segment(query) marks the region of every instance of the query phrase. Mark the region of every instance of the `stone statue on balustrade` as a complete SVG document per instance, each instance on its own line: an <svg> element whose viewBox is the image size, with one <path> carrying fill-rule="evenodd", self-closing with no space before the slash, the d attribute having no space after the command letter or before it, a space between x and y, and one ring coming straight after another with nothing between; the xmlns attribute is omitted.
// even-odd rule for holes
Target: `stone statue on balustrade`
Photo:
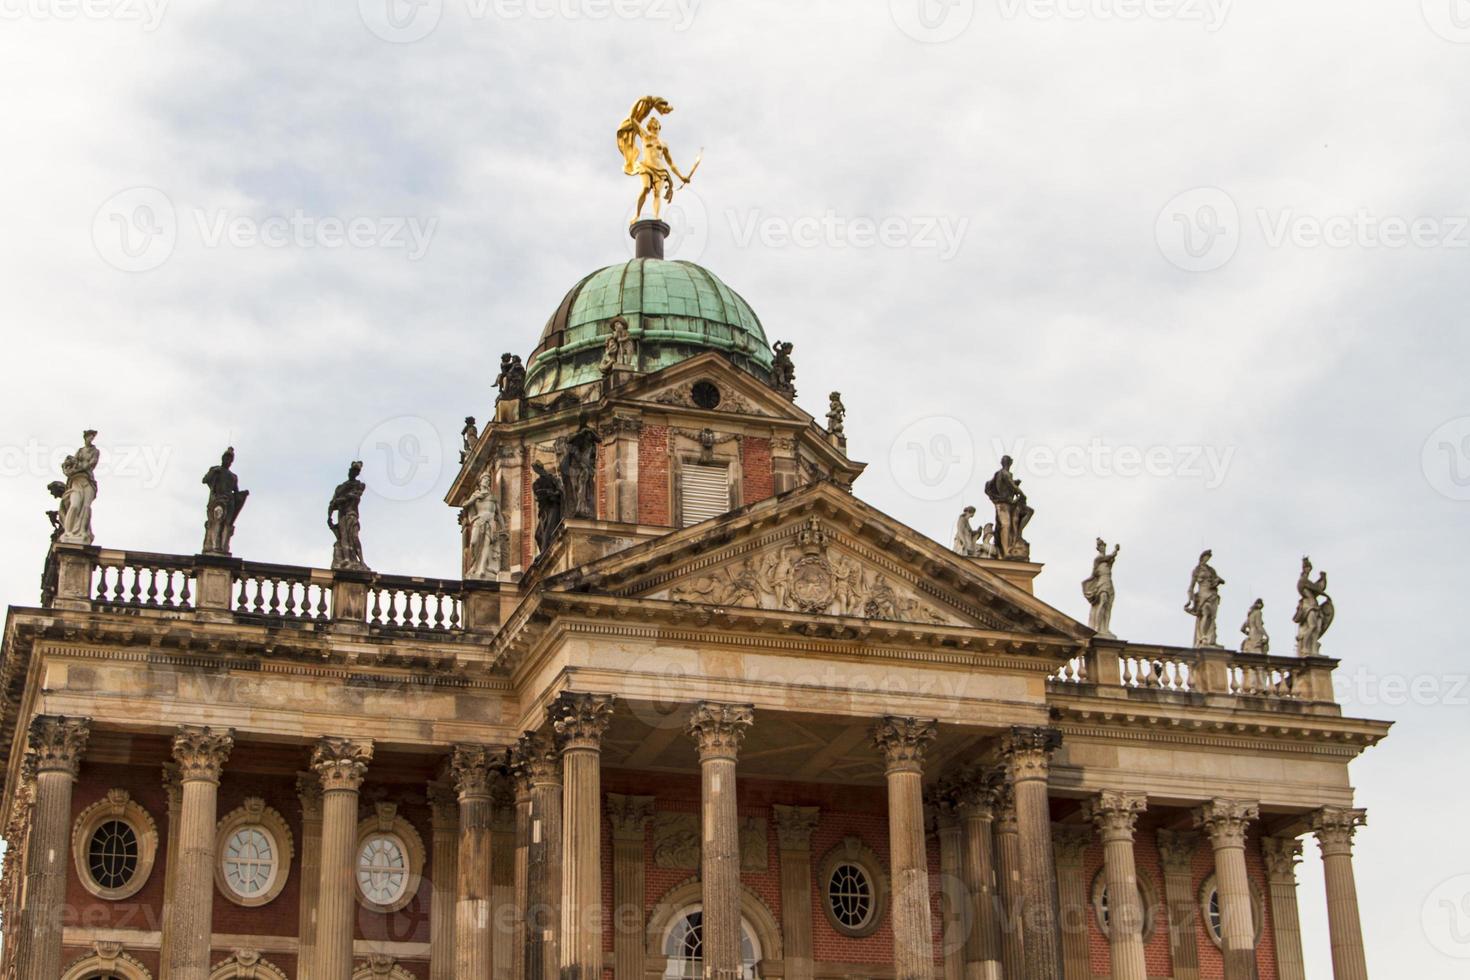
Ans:
<svg viewBox="0 0 1470 980"><path fill-rule="evenodd" d="M597 448L602 439L593 429L583 427L568 439L557 441L557 450L563 495L562 507L565 515L576 518L596 518L596 482Z"/></svg>
<svg viewBox="0 0 1470 980"><path fill-rule="evenodd" d="M526 370L519 356L504 352L501 362L500 371L494 384L498 391L497 401L513 400L523 397L525 389Z"/></svg>
<svg viewBox="0 0 1470 980"><path fill-rule="evenodd" d="M1313 566L1309 557L1304 557L1297 585L1299 601L1292 620L1298 627L1296 641L1297 655L1305 657L1321 656L1320 640L1332 624L1335 617L1335 609L1332 599L1327 593L1327 577L1325 571L1320 573L1316 581L1312 579Z"/></svg>
<svg viewBox="0 0 1470 980"><path fill-rule="evenodd" d="M1091 575L1081 583L1084 598L1090 603L1089 626L1098 636L1111 639L1115 637L1110 628L1110 622L1115 596L1113 577L1113 566L1121 549L1121 545L1115 545L1110 555L1106 543L1100 536L1096 541L1096 553L1094 557Z"/></svg>
<svg viewBox="0 0 1470 980"><path fill-rule="evenodd" d="M1264 623L1264 602L1259 597L1251 606L1246 619L1241 628L1241 633L1245 636L1241 648L1242 653L1257 654L1268 654L1270 642Z"/></svg>
<svg viewBox="0 0 1470 980"><path fill-rule="evenodd" d="M231 542L237 518L249 495L249 490L240 490L238 477L231 470L236 455L231 446L222 455L220 464L210 467L201 482L209 488L204 539L202 552L207 555L226 556L230 555Z"/></svg>
<svg viewBox="0 0 1470 980"><path fill-rule="evenodd" d="M773 346L774 356L772 370L773 387L793 400L796 394L794 383L795 371L794 362L791 356L794 349L794 344L790 342L778 341Z"/></svg>
<svg viewBox="0 0 1470 980"><path fill-rule="evenodd" d="M562 483L540 460L534 460L531 465L537 476L532 485L532 493L536 503L535 541L538 553L546 550L562 522L564 497Z"/></svg>
<svg viewBox="0 0 1470 980"><path fill-rule="evenodd" d="M475 490L460 513L460 522L467 529L465 579L483 581L495 579L503 564L503 547L506 536L501 512L491 473L487 470L480 475Z"/></svg>
<svg viewBox="0 0 1470 980"><path fill-rule="evenodd" d="M1034 509L1028 505L1026 494L1021 490L1021 481L1010 472L1014 460L1008 455L1002 457L999 468L985 486L985 493L995 507L998 544L998 557L1002 559L1026 561L1030 560L1030 547L1024 536L1024 530L1034 515Z"/></svg>
<svg viewBox="0 0 1470 980"><path fill-rule="evenodd" d="M845 422L846 410L842 400L841 393L834 391L829 394L829 410L826 417L828 434L840 440L845 440Z"/></svg>
<svg viewBox="0 0 1470 980"><path fill-rule="evenodd" d="M364 560L360 534L360 503L367 486L359 478L363 465L362 461L353 461L350 466L347 479L336 487L328 507L327 524L335 536L331 569L338 570L368 571Z"/></svg>
<svg viewBox="0 0 1470 980"><path fill-rule="evenodd" d="M955 552L967 557L988 558L995 558L994 527L991 523L981 528L974 527L969 523L976 513L976 507L966 506L957 520L952 548Z"/></svg>
<svg viewBox="0 0 1470 980"><path fill-rule="evenodd" d="M100 460L100 450L93 444L97 431L88 429L83 434L83 445L73 454L67 456L62 464L63 488L58 515L62 531L57 541L67 544L92 545L94 538L91 525L92 509L98 490L94 472Z"/></svg>
<svg viewBox="0 0 1470 980"><path fill-rule="evenodd" d="M1199 648L1220 648L1217 636L1217 622L1220 599L1219 589L1225 582L1210 565L1212 550L1205 550L1200 556L1199 561L1192 573L1184 611L1196 619L1192 646Z"/></svg>
<svg viewBox="0 0 1470 980"><path fill-rule="evenodd" d="M462 433L462 448L460 454L460 464L465 463L474 449L479 439L479 433L475 417L465 417Z"/></svg>

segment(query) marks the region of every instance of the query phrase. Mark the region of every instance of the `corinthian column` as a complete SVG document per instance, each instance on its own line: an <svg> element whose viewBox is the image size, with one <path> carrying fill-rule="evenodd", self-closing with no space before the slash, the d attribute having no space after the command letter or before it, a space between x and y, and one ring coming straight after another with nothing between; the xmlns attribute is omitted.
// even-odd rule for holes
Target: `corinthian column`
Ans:
<svg viewBox="0 0 1470 980"><path fill-rule="evenodd" d="M993 828L995 795L993 787L986 778L977 776L963 781L958 788L957 801L962 830L961 845L961 868L971 906L965 949L965 974L968 980L1001 980L1002 949Z"/></svg>
<svg viewBox="0 0 1470 980"><path fill-rule="evenodd" d="M645 903L644 848L646 828L653 815L654 797L607 794L607 807L612 829L613 861L614 980L642 980L644 967L644 919Z"/></svg>
<svg viewBox="0 0 1470 980"><path fill-rule="evenodd" d="M430 980L456 980L455 909L458 873L459 799L449 779L429 783L428 798L431 809L431 858L432 866L430 922Z"/></svg>
<svg viewBox="0 0 1470 980"><path fill-rule="evenodd" d="M705 980L736 980L741 973L740 890L740 865L736 787L736 761L745 730L753 723L753 706L702 702L694 706L686 729L697 742L701 763L702 785L702 838L701 855L703 955Z"/></svg>
<svg viewBox="0 0 1470 980"><path fill-rule="evenodd" d="M1008 980L1025 977L1024 936L1022 926L1023 897L1018 823L1013 788L1008 782L996 787L994 832L999 905L998 923L1001 930L1003 975Z"/></svg>
<svg viewBox="0 0 1470 980"><path fill-rule="evenodd" d="M233 731L181 725L173 741L173 757L178 766L182 790L174 902L166 913L171 935L170 958L166 971L171 980L207 980L211 971L212 904L215 887L214 869L218 786L222 769L234 744Z"/></svg>
<svg viewBox="0 0 1470 980"><path fill-rule="evenodd" d="M1199 980L1198 919L1193 877L1193 859L1199 847L1199 835L1193 832L1161 830L1156 831L1156 841L1163 871L1165 896L1170 936L1170 948L1175 980Z"/></svg>
<svg viewBox="0 0 1470 980"><path fill-rule="evenodd" d="M26 877L23 916L24 929L15 975L28 980L56 980L60 976L66 884L66 863L71 854L70 837L72 789L88 739L90 720L42 715L33 719L28 734L29 751L34 759L36 777L35 798L30 835L26 851Z"/></svg>
<svg viewBox="0 0 1470 980"><path fill-rule="evenodd" d="M1023 902L1021 918L1024 937L1026 980L1062 980L1062 956L1060 931L1058 927L1058 898L1047 787L1050 757L1061 742L1060 732L1051 728L1013 727L1002 744L1009 779L1013 786L1019 832L1021 887Z"/></svg>
<svg viewBox="0 0 1470 980"><path fill-rule="evenodd" d="M776 804L772 807L778 840L780 866L783 949L786 980L812 980L814 973L811 888L812 877L810 840L819 818L819 808Z"/></svg>
<svg viewBox="0 0 1470 980"><path fill-rule="evenodd" d="M893 891L892 921L896 980L932 980L934 956L923 814L922 777L925 748L937 736L936 722L911 718L886 717L874 728L872 738L883 757L887 780L891 875Z"/></svg>
<svg viewBox="0 0 1470 980"><path fill-rule="evenodd" d="M1254 918L1245 859L1245 841L1249 824L1260 816L1257 803L1218 799L1197 809L1194 814L1195 826L1204 828L1209 835L1214 851L1221 920L1222 949L1226 980L1257 980Z"/></svg>
<svg viewBox="0 0 1470 980"><path fill-rule="evenodd" d="M320 883L318 897L316 965L313 980L350 980L353 967L354 917L356 886L354 871L357 837L359 791L373 753L372 741L323 736L317 743L312 756L312 768L320 778L323 794L323 812Z"/></svg>
<svg viewBox="0 0 1470 980"><path fill-rule="evenodd" d="M951 783L947 782L930 786L926 796L929 827L937 838L940 862L940 951L943 980L964 980L965 966L965 948L968 936L973 934L971 919L971 902L962 874L961 840L962 830Z"/></svg>
<svg viewBox="0 0 1470 980"><path fill-rule="evenodd" d="M527 911L530 901L529 855L531 830L532 785L528 766L523 758L519 744L509 752L509 772L514 790L515 808L515 837L514 850L512 980L526 980L527 961L530 954L531 942L527 927Z"/></svg>
<svg viewBox="0 0 1470 980"><path fill-rule="evenodd" d="M608 695L564 694L553 707L554 727L561 741L564 785L563 806L561 980L598 980L602 976L600 838L601 833L600 740L610 722L614 699Z"/></svg>
<svg viewBox="0 0 1470 980"><path fill-rule="evenodd" d="M179 837L182 807L182 784L178 766L172 762L163 764L162 784L166 795L168 825L166 849L167 861L164 871L164 888L163 909L168 910L173 908L176 898L175 888L177 880ZM165 918L161 926L160 949L160 964L167 964L171 961L172 934L169 921Z"/></svg>
<svg viewBox="0 0 1470 980"><path fill-rule="evenodd" d="M502 766L492 783L491 882L492 974L494 980L512 980L521 955L517 927L519 913L515 893L516 871L516 839L517 813L513 790L508 774Z"/></svg>
<svg viewBox="0 0 1470 980"><path fill-rule="evenodd" d="M1113 980L1148 980L1142 935L1144 919L1134 853L1134 839L1137 817L1148 807L1145 795L1122 792L1104 791L1087 805L1088 814L1098 832L1104 847L1105 877L1108 900L1110 953Z"/></svg>
<svg viewBox="0 0 1470 980"><path fill-rule="evenodd" d="M490 977L492 948L490 895L491 889L491 752L481 745L457 745L449 763L458 797L459 813L458 865L455 914L456 977L483 979Z"/></svg>
<svg viewBox="0 0 1470 980"><path fill-rule="evenodd" d="M1326 807L1312 815L1312 829L1317 837L1324 864L1331 948L1334 980L1367 980L1367 971L1352 860L1352 844L1356 829L1366 823L1366 812L1361 809Z"/></svg>
<svg viewBox="0 0 1470 980"><path fill-rule="evenodd" d="M1306 980L1298 903L1295 867L1302 855L1302 841L1293 837L1265 837L1261 842L1263 858L1266 866L1272 916L1274 946L1276 954L1278 980Z"/></svg>
<svg viewBox="0 0 1470 980"><path fill-rule="evenodd" d="M1092 840L1092 828L1085 825L1053 824L1054 855L1058 878L1059 915L1063 952L1063 974L1066 980L1091 980L1088 934L1089 900L1084 874L1085 853Z"/></svg>
<svg viewBox="0 0 1470 980"><path fill-rule="evenodd" d="M302 815L301 866L300 864L297 974L298 980L314 980L318 899L321 883L320 878L322 831L322 792L320 779L313 773L303 772L297 774L296 787Z"/></svg>
<svg viewBox="0 0 1470 980"><path fill-rule="evenodd" d="M529 786L530 797L527 810L527 901L523 907L525 938L523 980L558 980L560 967L561 910L562 906L563 784L561 759L551 735L546 730L524 734L517 744L514 759L519 778Z"/></svg>

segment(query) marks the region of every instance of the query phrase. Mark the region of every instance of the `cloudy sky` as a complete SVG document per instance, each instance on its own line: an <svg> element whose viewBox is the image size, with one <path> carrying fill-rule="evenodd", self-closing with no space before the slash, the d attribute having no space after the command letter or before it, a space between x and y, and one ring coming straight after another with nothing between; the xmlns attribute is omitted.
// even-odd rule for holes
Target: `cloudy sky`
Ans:
<svg viewBox="0 0 1470 980"><path fill-rule="evenodd" d="M1339 620L1327 639L1347 711L1399 723L1353 770L1371 826L1360 834L1357 864L1370 962L1379 976L1461 977L1470 956L1470 846L1463 831L1470 667L1456 646L1469 584L1462 555L1470 518L1469 196L1466 191L1470 8L1465 0L825 0L312 0L226 4L217 0L0 0L0 132L4 132L0 312L7 353L0 416L0 597L33 604L47 535L45 484L88 425L106 451L94 526L103 546L191 554L201 542L202 472L232 443L249 499L235 552L253 559L324 566L331 556L324 504L352 458L366 459L365 553L380 571L457 575L455 515L442 504L462 417L489 415L499 353L528 353L560 296L580 275L630 254L623 228L636 189L621 172L612 133L635 96L658 92L677 105L664 133L684 168L703 146L704 163L676 218L676 256L706 263L755 305L772 337L794 341L802 405L821 415L828 390L845 392L852 455L871 462L858 493L896 517L943 540L1003 451L1011 451L1038 512L1031 531L1042 597L1075 616L1095 535L1122 542L1115 628L1128 639L1184 644L1191 626L1181 609L1191 563L1208 546L1224 579L1223 636L1263 597L1277 652L1290 652L1294 576L1305 552L1329 572ZM1312 843L1299 876L1310 976L1330 976L1320 865Z"/></svg>

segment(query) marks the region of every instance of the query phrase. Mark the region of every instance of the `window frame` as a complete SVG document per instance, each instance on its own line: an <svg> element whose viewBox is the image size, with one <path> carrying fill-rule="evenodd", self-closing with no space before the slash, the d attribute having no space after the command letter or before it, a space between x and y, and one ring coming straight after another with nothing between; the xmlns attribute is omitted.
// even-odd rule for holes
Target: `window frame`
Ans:
<svg viewBox="0 0 1470 980"><path fill-rule="evenodd" d="M83 810L73 823L73 856L78 878L87 892L105 901L119 901L133 897L147 884L154 866L159 840L156 824L150 814L122 788L112 788L99 800ZM91 873L90 853L92 839L103 824L118 820L130 827L136 839L138 852L133 873L125 883L116 887L106 887L96 880Z"/></svg>
<svg viewBox="0 0 1470 980"><path fill-rule="evenodd" d="M216 840L215 881L217 890L233 904L247 908L267 906L279 896L289 878L294 856L294 840L288 825L282 815L259 798L253 797L245 800L241 806L224 817L217 826ZM225 869L228 842L238 831L255 828L265 834L272 842L276 860L271 880L265 890L254 896L240 895L230 884Z"/></svg>
<svg viewBox="0 0 1470 980"><path fill-rule="evenodd" d="M821 906L829 925L840 935L851 938L864 938L873 934L879 927L887 910L889 886L882 862L876 853L857 837L850 836L845 838L827 852L818 866L817 886L820 891ZM849 864L860 868L868 878L873 892L871 909L866 921L854 927L842 921L834 911L831 890L831 881L838 867Z"/></svg>
<svg viewBox="0 0 1470 980"><path fill-rule="evenodd" d="M387 914L399 911L412 903L418 896L425 863L426 853L422 838L409 821L399 814L397 804L390 802L376 803L374 815L362 820L359 825L352 867L353 890L359 905L371 911ZM368 839L381 835L395 837L404 851L406 876L403 890L399 897L388 903L377 903L365 893L358 878L361 856Z"/></svg>

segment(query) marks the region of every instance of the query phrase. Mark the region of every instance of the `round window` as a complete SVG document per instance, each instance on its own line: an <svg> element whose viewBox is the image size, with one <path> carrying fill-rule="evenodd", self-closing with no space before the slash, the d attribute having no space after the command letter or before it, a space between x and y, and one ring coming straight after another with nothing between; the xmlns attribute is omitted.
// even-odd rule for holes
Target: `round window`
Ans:
<svg viewBox="0 0 1470 980"><path fill-rule="evenodd" d="M403 843L395 834L380 832L371 834L365 838L359 851L357 870L357 881L363 896L370 904L378 906L393 906L403 898L408 887L409 871L406 848Z"/></svg>
<svg viewBox="0 0 1470 980"><path fill-rule="evenodd" d="M293 836L283 817L260 798L251 797L245 800L240 808L225 816L217 826L215 875L216 885L223 896L234 904L250 908L263 906L275 900L283 890L291 867L294 851Z"/></svg>
<svg viewBox="0 0 1470 980"><path fill-rule="evenodd" d="M1200 905L1207 928L1207 933L1214 944L1218 946L1223 945L1223 914L1215 875L1211 874L1202 883L1199 894ZM1251 909L1255 943L1259 944L1264 926L1264 897L1255 881L1250 881Z"/></svg>
<svg viewBox="0 0 1470 980"><path fill-rule="evenodd" d="M832 871L827 887L827 898L832 916L849 930L861 930L871 921L876 907L874 886L867 872L861 865L850 862L839 862Z"/></svg>
<svg viewBox="0 0 1470 980"><path fill-rule="evenodd" d="M115 890L124 888L133 878L137 872L140 852L138 837L132 826L121 819L110 819L100 824L93 833L88 845L88 868L95 883L102 889Z"/></svg>
<svg viewBox="0 0 1470 980"><path fill-rule="evenodd" d="M718 387L709 381L699 381L693 385L690 393L691 399L697 407L709 410L716 408L722 402L722 395Z"/></svg>
<svg viewBox="0 0 1470 980"><path fill-rule="evenodd" d="M224 877L228 888L241 898L250 899L257 898L268 891L279 866L276 846L270 834L261 826L247 826L236 830L226 841L222 857Z"/></svg>

